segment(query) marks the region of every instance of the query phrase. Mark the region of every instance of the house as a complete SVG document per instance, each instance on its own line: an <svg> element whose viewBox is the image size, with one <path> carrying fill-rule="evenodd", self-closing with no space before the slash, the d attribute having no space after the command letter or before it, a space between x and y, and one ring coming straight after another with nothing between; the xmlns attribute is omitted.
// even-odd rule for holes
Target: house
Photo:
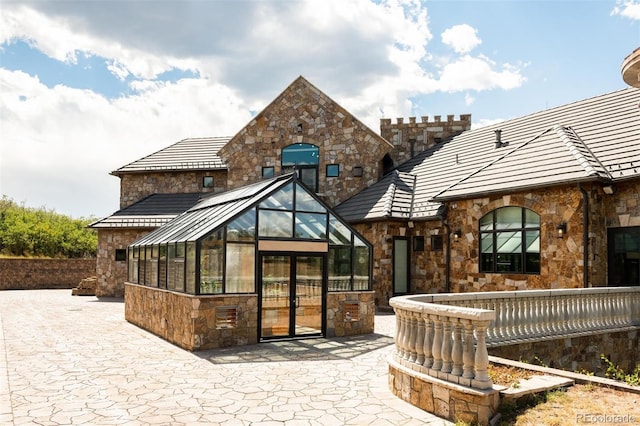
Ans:
<svg viewBox="0 0 640 426"><path fill-rule="evenodd" d="M122 295L127 280L127 319L187 348L198 349L305 335L351 335L372 331L373 306L387 306L391 296L412 293L640 285L640 89L625 89L471 131L470 115L398 120L382 119L379 135L302 77L298 78L232 138L187 139L112 172L121 179L121 210L93 225L99 232L98 295ZM294 290L297 281L309 284ZM304 310L310 318L296 318ZM303 325L313 317L314 326Z"/></svg>

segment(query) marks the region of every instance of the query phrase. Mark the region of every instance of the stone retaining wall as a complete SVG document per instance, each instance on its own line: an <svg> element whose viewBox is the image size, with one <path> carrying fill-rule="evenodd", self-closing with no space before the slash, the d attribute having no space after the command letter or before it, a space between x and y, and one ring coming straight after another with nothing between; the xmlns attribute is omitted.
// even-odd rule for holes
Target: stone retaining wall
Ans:
<svg viewBox="0 0 640 426"><path fill-rule="evenodd" d="M603 353L611 362L630 373L640 361L640 326L637 329L612 333L593 334L579 337L549 340L537 342L527 342L518 344L495 347L490 347L488 351L490 355L535 364L542 364L548 367L570 371L579 371L584 370L593 372L597 375L604 376L603 364L600 357Z"/></svg>
<svg viewBox="0 0 640 426"><path fill-rule="evenodd" d="M20 258L0 258L0 290L37 289L70 289L76 287L81 280L96 275L96 259L42 259Z"/></svg>

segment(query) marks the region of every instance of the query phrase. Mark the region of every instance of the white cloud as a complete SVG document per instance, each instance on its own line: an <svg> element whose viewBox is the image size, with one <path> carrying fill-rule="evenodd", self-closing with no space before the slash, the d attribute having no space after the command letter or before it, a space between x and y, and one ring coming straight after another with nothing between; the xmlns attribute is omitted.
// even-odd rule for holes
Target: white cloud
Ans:
<svg viewBox="0 0 640 426"><path fill-rule="evenodd" d="M483 42L481 40L477 35L477 30L467 24L460 24L447 29L441 34L442 42L454 49L455 52L463 54L468 53Z"/></svg>
<svg viewBox="0 0 640 426"><path fill-rule="evenodd" d="M635 20L640 20L640 2L635 0L626 0L624 1L618 1L611 13L613 15L618 15Z"/></svg>
<svg viewBox="0 0 640 426"><path fill-rule="evenodd" d="M465 96L465 105L468 106L472 105L475 101L477 99L470 94L471 93L466 93Z"/></svg>
<svg viewBox="0 0 640 426"><path fill-rule="evenodd" d="M105 68L123 82L129 80L134 94L110 100L94 92L62 86L48 88L32 75L0 69L0 105L2 116L1 192L20 200L28 193L28 203L44 204L74 213L105 215L118 208L118 180L107 172L186 137L232 135L250 120L250 111L260 111L298 75L303 75L377 132L380 117L402 117L414 113L411 98L440 91L453 92L516 88L524 82L520 69L480 56L467 55L436 64L428 47L432 38L427 10L419 0L262 2L221 0L215 2L189 1L177 2L154 2L152 11L146 2L113 2L108 9L100 2L61 2L5 3L0 10L0 44L24 39L48 56L72 64L80 54L106 57ZM458 52L468 52L480 43L475 30L466 24L449 28L446 42ZM191 71L197 76L171 83L159 81L156 76L174 68ZM464 97L468 105L474 98L468 94Z"/></svg>

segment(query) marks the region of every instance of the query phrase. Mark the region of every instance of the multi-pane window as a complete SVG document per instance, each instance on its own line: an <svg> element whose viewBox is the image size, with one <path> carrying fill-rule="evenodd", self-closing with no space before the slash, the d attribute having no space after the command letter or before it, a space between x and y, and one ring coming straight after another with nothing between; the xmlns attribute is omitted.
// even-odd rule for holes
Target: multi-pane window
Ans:
<svg viewBox="0 0 640 426"><path fill-rule="evenodd" d="M318 175L319 153L319 148L315 145L303 143L297 143L283 148L282 153L282 169L288 169L295 168L298 174L299 179L313 192L317 192L318 186Z"/></svg>
<svg viewBox="0 0 640 426"><path fill-rule="evenodd" d="M513 273L540 274L540 216L532 210L520 207L502 207L488 213L480 219L480 272Z"/></svg>

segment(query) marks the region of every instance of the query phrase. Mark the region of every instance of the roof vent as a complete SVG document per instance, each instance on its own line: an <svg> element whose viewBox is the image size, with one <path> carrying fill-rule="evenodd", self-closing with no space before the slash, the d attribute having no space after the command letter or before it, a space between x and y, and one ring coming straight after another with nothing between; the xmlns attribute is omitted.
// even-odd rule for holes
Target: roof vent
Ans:
<svg viewBox="0 0 640 426"><path fill-rule="evenodd" d="M507 142L502 142L501 136L502 130L500 129L496 129L498 130L495 130L496 139L495 140L495 148L497 149L508 146L509 143Z"/></svg>

